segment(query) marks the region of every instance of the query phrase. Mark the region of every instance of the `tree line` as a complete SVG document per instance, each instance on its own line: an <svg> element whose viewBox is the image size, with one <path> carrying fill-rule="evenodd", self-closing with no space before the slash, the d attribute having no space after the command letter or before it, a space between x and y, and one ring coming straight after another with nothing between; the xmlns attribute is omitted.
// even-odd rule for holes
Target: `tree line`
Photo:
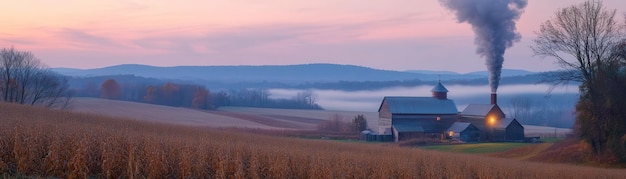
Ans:
<svg viewBox="0 0 626 179"><path fill-rule="evenodd" d="M29 105L38 105L47 107L64 108L69 105L71 94L68 88L69 86L65 77L51 71L31 52L17 50L12 47L10 48L4 48L0 50L0 101L14 103Z"/></svg>
<svg viewBox="0 0 626 179"><path fill-rule="evenodd" d="M268 89L233 89L226 91L212 92L203 86L190 84L168 82L163 84L118 83L116 79L107 79L101 83L100 87L96 88L90 83L81 89L75 89L78 96L93 97L98 97L116 100L122 100L178 107L187 107L201 109L215 109L219 107L226 106L256 107L273 108L298 109L322 109L316 102L316 96L310 91L304 91L299 93L291 99L271 99Z"/></svg>

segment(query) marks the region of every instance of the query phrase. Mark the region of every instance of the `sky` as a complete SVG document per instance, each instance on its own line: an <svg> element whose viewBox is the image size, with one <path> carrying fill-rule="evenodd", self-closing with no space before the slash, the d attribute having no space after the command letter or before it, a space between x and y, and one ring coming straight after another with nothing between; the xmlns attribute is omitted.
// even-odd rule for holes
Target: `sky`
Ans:
<svg viewBox="0 0 626 179"><path fill-rule="evenodd" d="M277 65L321 63L349 64L387 70L426 70L468 72L486 70L483 59L475 53L474 36L470 24L458 24L453 13L441 6L437 0L256 0L210 0L146 1L113 0L101 1L67 0L23 0L3 2L0 8L0 48L14 48L24 51L31 51L44 63L51 67L94 68L123 64L143 64L157 66L216 65ZM516 25L523 38L505 53L504 68L534 71L551 71L559 68L552 59L533 56L530 46L541 24L553 16L557 9L580 3L584 0L529 0L528 5ZM604 0L605 7L616 8L621 21L626 10L626 0Z"/></svg>

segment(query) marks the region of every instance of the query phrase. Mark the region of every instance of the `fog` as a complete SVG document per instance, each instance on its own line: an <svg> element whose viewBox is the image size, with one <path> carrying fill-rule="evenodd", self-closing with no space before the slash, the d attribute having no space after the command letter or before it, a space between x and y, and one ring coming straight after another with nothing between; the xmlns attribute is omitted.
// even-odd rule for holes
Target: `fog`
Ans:
<svg viewBox="0 0 626 179"><path fill-rule="evenodd" d="M369 91L347 91L310 89L316 96L316 102L323 108L329 110L360 111L371 112L376 112L384 96L431 96L431 90L433 86L420 86L411 88L401 87ZM521 96L527 99L530 99L537 103L549 105L560 108L568 108L573 109L577 98L578 91L578 87L573 85L556 87L551 93L548 93L549 85L540 84L538 85L503 85L498 88L498 102L505 112L508 113L508 107L512 98ZM446 87L449 91L448 98L454 100L460 112L469 104L486 104L490 103L490 87L486 85L484 86L473 86L451 85ZM271 94L270 98L291 98L304 90L284 89L269 89Z"/></svg>
<svg viewBox="0 0 626 179"><path fill-rule="evenodd" d="M574 109L578 94L578 87L573 85L565 86L559 86L549 93L550 85L538 84L540 85L501 85L498 89L498 104L507 117L515 118L523 124L571 128L574 123ZM419 86L409 88L403 87L391 88L379 90L365 91L351 91L329 90L310 89L315 96L316 102L323 108L327 110L352 111L377 112L382 99L386 96L419 96L428 97L432 95L430 91L433 86ZM449 85L451 86L446 86L449 91L448 98L453 100L457 106L458 111L463 111L468 104L489 104L491 91L490 87L486 85L482 86ZM271 98L291 98L304 90L284 89L270 89ZM516 108L512 107L514 102L527 105L520 105Z"/></svg>

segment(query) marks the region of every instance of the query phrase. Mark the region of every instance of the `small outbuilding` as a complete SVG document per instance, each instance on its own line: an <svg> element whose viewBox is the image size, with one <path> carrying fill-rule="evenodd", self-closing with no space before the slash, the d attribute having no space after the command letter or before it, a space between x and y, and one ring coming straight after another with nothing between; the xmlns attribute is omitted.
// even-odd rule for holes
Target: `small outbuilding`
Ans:
<svg viewBox="0 0 626 179"><path fill-rule="evenodd" d="M480 134L481 141L494 141L493 130L494 124L499 123L501 119L505 119L505 115L497 104L469 104L460 114L460 118L461 122L467 122L471 123L481 131Z"/></svg>
<svg viewBox="0 0 626 179"><path fill-rule="evenodd" d="M446 134L450 139L455 140L459 140L465 142L475 142L479 141L480 135L479 137L480 131L476 126L475 126L468 122L456 122L446 130Z"/></svg>
<svg viewBox="0 0 626 179"><path fill-rule="evenodd" d="M493 140L496 141L523 141L524 139L524 128L516 119L512 118L505 118L495 123L493 130Z"/></svg>

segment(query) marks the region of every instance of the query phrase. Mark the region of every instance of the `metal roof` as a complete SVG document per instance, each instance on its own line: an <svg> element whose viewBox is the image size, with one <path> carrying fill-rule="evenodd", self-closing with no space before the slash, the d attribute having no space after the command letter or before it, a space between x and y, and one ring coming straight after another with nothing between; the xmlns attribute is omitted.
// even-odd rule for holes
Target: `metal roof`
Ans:
<svg viewBox="0 0 626 179"><path fill-rule="evenodd" d="M492 109L495 105L491 104L469 104L461 113L461 115L481 116L486 116Z"/></svg>
<svg viewBox="0 0 626 179"><path fill-rule="evenodd" d="M512 118L504 118L498 121L497 122L494 126L496 128L503 129L508 127L513 121L517 121L516 119ZM523 126L522 127L523 129Z"/></svg>
<svg viewBox="0 0 626 179"><path fill-rule="evenodd" d="M447 99L439 99L431 97L385 97L379 108L379 112L382 107L385 102L386 102L392 114L458 114L458 111L454 102L454 101Z"/></svg>
<svg viewBox="0 0 626 179"><path fill-rule="evenodd" d="M402 122L397 122L392 125L392 126L396 131L401 132L425 132L425 131L421 125L421 123L420 122L404 121Z"/></svg>
<svg viewBox="0 0 626 179"><path fill-rule="evenodd" d="M440 81L431 91L432 92L449 92L441 83Z"/></svg>
<svg viewBox="0 0 626 179"><path fill-rule="evenodd" d="M448 131L452 131L456 133L459 133L463 131L468 128L471 124L472 123L466 122L456 122L451 125L453 126L451 126L446 130Z"/></svg>

